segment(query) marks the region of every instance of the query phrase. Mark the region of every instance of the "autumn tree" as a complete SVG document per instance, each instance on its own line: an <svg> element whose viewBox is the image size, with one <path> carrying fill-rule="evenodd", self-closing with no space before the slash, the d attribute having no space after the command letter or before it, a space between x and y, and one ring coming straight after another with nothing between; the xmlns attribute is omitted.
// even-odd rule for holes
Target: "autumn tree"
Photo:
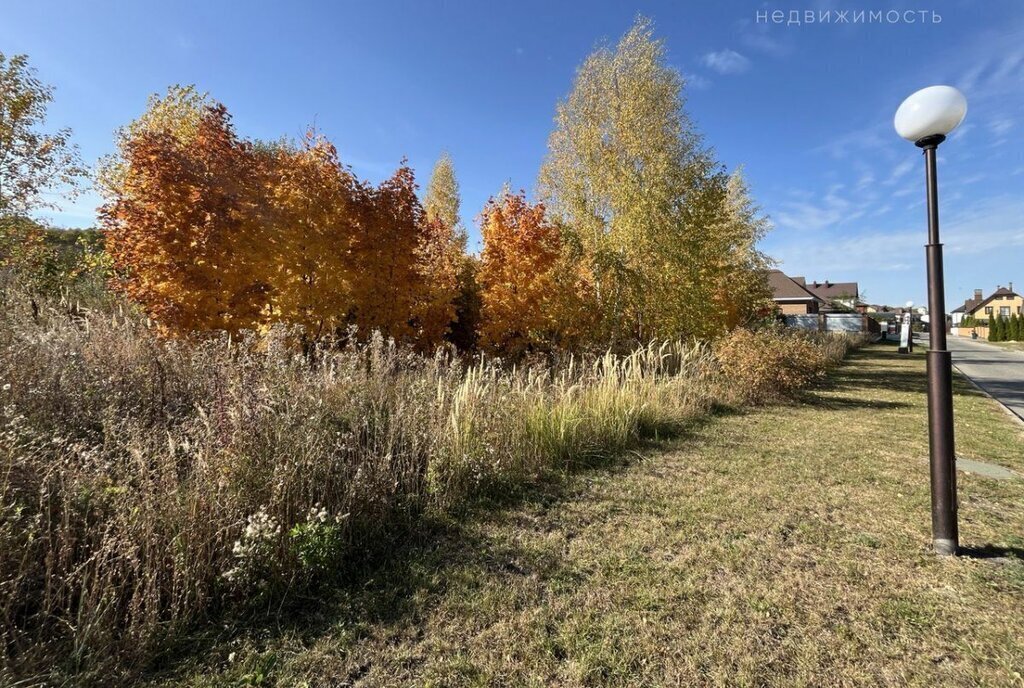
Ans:
<svg viewBox="0 0 1024 688"><path fill-rule="evenodd" d="M481 229L484 243L478 277L481 288L481 345L490 350L505 355L514 356L551 344L557 329L554 306L558 299L556 275L561 253L561 238L557 227L546 218L544 205L530 204L523 193L511 194L489 201L481 215Z"/></svg>
<svg viewBox="0 0 1024 688"><path fill-rule="evenodd" d="M420 229L424 222L422 207L416 195L412 169L403 164L393 175L378 186L367 190L367 202L351 245L354 262L359 268L352 276L352 308L349 315L362 333L379 330L401 341L411 341L414 337L412 314L416 299L412 288L418 281L417 260Z"/></svg>
<svg viewBox="0 0 1024 688"><path fill-rule="evenodd" d="M359 269L352 252L367 212L368 191L340 161L335 147L323 137L310 130L299 146L284 142L259 148L270 162L268 181L269 211L265 216L263 261L269 287L269 297L264 318L267 323L284 322L302 325L308 342L316 341L347 326L353 309L355 272Z"/></svg>
<svg viewBox="0 0 1024 688"><path fill-rule="evenodd" d="M75 195L86 174L76 147L70 141L71 131L65 128L49 133L40 131L46 120L48 104L53 100L53 89L39 80L25 55L7 56L0 51L0 219L24 217L37 210L56 207L55 201L46 199L46 192L61 192L63 196Z"/></svg>
<svg viewBox="0 0 1024 688"><path fill-rule="evenodd" d="M123 170L115 197L101 208L100 215L105 232L106 247L119 274L118 285L167 330L177 332L218 329L232 331L256 326L267 303L269 288L263 257L268 245L264 238L266 170L251 144L237 138L225 108L220 105L205 108L190 141L171 127L153 127L127 139L123 145Z"/></svg>
<svg viewBox="0 0 1024 688"><path fill-rule="evenodd" d="M399 341L413 343L425 350L440 344L453 319L459 260L461 253L450 227L437 220L429 221L417 196L414 172L404 163L393 175L378 186L356 185L352 187L354 195L351 203L332 205L339 213L337 221L344 230L334 239L346 252L337 268L347 276L344 287L347 303L343 311L346 323L354 325L364 337L376 330Z"/></svg>
<svg viewBox="0 0 1024 688"><path fill-rule="evenodd" d="M464 320L462 330L466 329L475 316L472 310L472 287L465 281L473 276L473 267L466 253L467 235L460 218L461 200L453 163L449 154L445 152L434 165L423 202L425 223L420 258L425 290L417 316L421 332L419 339L425 344L436 346L440 341L439 336L449 336L460 317Z"/></svg>
<svg viewBox="0 0 1024 688"><path fill-rule="evenodd" d="M200 125L208 109L217 105L206 93L201 93L192 85L171 85L164 94L150 94L144 111L139 117L115 132L115 152L101 158L97 167L96 178L98 191L110 201L121 193L128 167L129 146L145 134L167 134L183 145L192 144L198 135Z"/></svg>
<svg viewBox="0 0 1024 688"><path fill-rule="evenodd" d="M595 336L613 346L630 341L686 335L711 336L720 329L718 321L705 319L717 290L714 248L729 244L712 233L727 226L727 179L683 109L682 78L667 63L663 42L653 38L650 22L641 18L614 48L602 47L589 56L579 69L570 95L558 105L547 156L538 179L541 196L563 229L567 244L578 246L581 262L593 287L594 311L601 317Z"/></svg>
<svg viewBox="0 0 1024 688"><path fill-rule="evenodd" d="M61 129L48 133L43 131L49 103L53 100L53 89L39 80L25 55L7 56L0 51L0 267L8 267L21 274L25 283L35 288L49 281L44 274L52 268L55 257L44 241L43 224L29 217L36 211L58 207L55 198L72 197L79 191L86 174L76 147L70 142L70 129Z"/></svg>
<svg viewBox="0 0 1024 688"><path fill-rule="evenodd" d="M413 171L403 164L392 177L375 188L358 180L328 140L312 131L301 141L251 142L236 135L225 108L189 87L172 87L164 97L152 97L144 115L118 132L117 152L103 163L102 186L110 201L100 210L119 288L142 306L167 331L177 333L214 330L260 329L278 322L301 326L306 344L355 326L362 337L376 332L428 349L441 343L453 319L462 250L453 225L427 215L417 196Z"/></svg>
<svg viewBox="0 0 1024 688"><path fill-rule="evenodd" d="M767 282L767 272L773 262L758 249L758 243L770 230L770 224L751 197L741 168L734 171L727 180L723 202L723 216L709 237L707 250L709 263L715 268L714 313L720 316L722 329L730 329L743 324L747 324L771 311L772 295Z"/></svg>
<svg viewBox="0 0 1024 688"><path fill-rule="evenodd" d="M461 223L460 212L461 201L459 187L455 174L452 160L449 154L445 151L435 164L427 188L423 204L427 220L432 221L437 220L451 229L460 239L465 249L465 231Z"/></svg>
<svg viewBox="0 0 1024 688"><path fill-rule="evenodd" d="M459 314L456 309L459 302L461 280L466 278L465 271L468 258L463 251L464 240L452 227L438 218L424 219L416 255L419 283L410 287L416 292L413 307L413 322L415 329L415 343L423 350L430 350L437 347L447 338ZM472 317L464 311L462 317Z"/></svg>

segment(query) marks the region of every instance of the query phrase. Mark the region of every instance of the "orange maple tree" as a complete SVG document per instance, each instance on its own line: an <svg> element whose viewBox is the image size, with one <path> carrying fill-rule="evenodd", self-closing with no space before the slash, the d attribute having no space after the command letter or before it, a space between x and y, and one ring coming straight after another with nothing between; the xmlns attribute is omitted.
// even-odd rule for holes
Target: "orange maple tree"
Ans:
<svg viewBox="0 0 1024 688"><path fill-rule="evenodd" d="M186 334L197 331L259 329L278 322L301 326L305 343L355 327L362 338L375 331L426 350L441 344L454 318L463 248L454 228L437 219L428 220L418 196L413 172L404 162L394 175L375 188L358 180L328 140L310 131L301 143L253 144L236 136L223 105L204 105L198 116L189 109L168 109L144 127L130 128L122 143L113 199L100 210L108 249L118 275L117 286L146 310L167 333ZM174 119L189 116L188 128Z"/></svg>
<svg viewBox="0 0 1024 688"><path fill-rule="evenodd" d="M508 193L488 202L481 216L481 225L484 244L478 277L481 288L481 323L480 342L485 348L504 355L515 356L550 344L557 335L556 306L559 300L557 272L561 250L559 229L548 221L542 204L531 205L521 192L517 194Z"/></svg>
<svg viewBox="0 0 1024 688"><path fill-rule="evenodd" d="M310 131L299 146L280 144L271 149L272 162L269 180L269 226L265 233L264 259L272 288L264 318L267 323L282 322L301 325L308 338L314 341L347 326L353 298L353 274L358 268L352 257L352 245L365 203L365 190L352 173L340 163L336 149L328 140Z"/></svg>
<svg viewBox="0 0 1024 688"><path fill-rule="evenodd" d="M462 240L455 227L449 226L440 218L424 219L417 247L417 267L420 283L413 311L413 320L416 331L416 341L420 349L427 350L436 348L449 333L456 320L456 305L460 292L460 278L464 269L465 259L462 246Z"/></svg>
<svg viewBox="0 0 1024 688"><path fill-rule="evenodd" d="M416 304L416 292L421 288L417 262L420 233L425 221L424 214L415 193L415 183L412 170L403 164L396 172L377 187L367 189L360 219L352 243L352 254L356 268L352 275L353 293L351 319L361 332L368 333L377 330L400 341L412 341L414 337L413 314Z"/></svg>
<svg viewBox="0 0 1024 688"><path fill-rule="evenodd" d="M211 106L204 111L193 141L187 144L168 131L145 131L124 144L125 170L119 195L99 211L120 288L143 307L165 329L177 332L217 329L231 331L253 327L265 308L269 287L258 249L264 242L265 224L263 220L265 168L249 143L237 138L224 106Z"/></svg>

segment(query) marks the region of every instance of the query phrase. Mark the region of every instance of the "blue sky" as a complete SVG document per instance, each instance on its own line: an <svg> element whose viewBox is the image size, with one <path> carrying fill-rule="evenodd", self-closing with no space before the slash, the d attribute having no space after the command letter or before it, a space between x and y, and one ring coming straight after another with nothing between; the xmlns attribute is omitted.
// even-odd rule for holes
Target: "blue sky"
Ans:
<svg viewBox="0 0 1024 688"><path fill-rule="evenodd" d="M892 130L892 115L904 96L924 86L947 82L964 90L970 107L964 125L940 150L940 190L949 308L959 304L976 287L989 291L1012 280L1024 289L1024 7L1022 0L932 1L919 4L805 1L796 3L666 1L565 3L428 0L400 2L106 2L1 0L0 51L29 54L41 77L57 88L50 126L70 126L87 162L111 151L114 129L139 115L149 94L175 83L193 83L227 105L241 134L261 139L300 134L315 121L360 176L379 181L406 155L424 184L438 154L450 151L463 191L463 216L477 241L473 217L505 180L532 192L557 101L569 91L575 69L601 39L617 40L639 12L650 17L667 44L671 63L687 77L687 110L728 168L744 165L754 195L776 226L763 246L789 274L836 281L856 280L871 302L899 303L925 300L923 170L920 152ZM758 11L792 11L928 10L925 22L777 24L757 21ZM87 226L94 222L95 195L87 194L52 217L59 226Z"/></svg>

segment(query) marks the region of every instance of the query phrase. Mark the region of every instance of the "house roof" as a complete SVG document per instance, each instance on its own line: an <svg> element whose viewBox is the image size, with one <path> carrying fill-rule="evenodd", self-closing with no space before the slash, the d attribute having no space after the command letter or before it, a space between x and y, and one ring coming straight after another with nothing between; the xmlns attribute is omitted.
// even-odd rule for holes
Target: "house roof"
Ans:
<svg viewBox="0 0 1024 688"><path fill-rule="evenodd" d="M829 301L842 298L857 297L859 293L858 283L854 282L848 282L834 283L827 280L821 283L815 281L804 285L807 290L822 299Z"/></svg>
<svg viewBox="0 0 1024 688"><path fill-rule="evenodd" d="M971 312L979 306L983 300L978 298L971 298L966 300L963 305L952 311L952 313L957 313L962 312L966 314Z"/></svg>
<svg viewBox="0 0 1024 688"><path fill-rule="evenodd" d="M993 294L982 300L969 299L964 303L965 313L971 313L985 306L998 297L1005 296L1021 296L1014 291L1005 287L999 287ZM974 301L974 305L969 305Z"/></svg>
<svg viewBox="0 0 1024 688"><path fill-rule="evenodd" d="M768 282L773 292L773 299L777 301L781 300L794 301L815 301L822 302L822 299L816 296L799 284L796 280L801 278L790 278L782 272L778 270L770 270L768 273Z"/></svg>

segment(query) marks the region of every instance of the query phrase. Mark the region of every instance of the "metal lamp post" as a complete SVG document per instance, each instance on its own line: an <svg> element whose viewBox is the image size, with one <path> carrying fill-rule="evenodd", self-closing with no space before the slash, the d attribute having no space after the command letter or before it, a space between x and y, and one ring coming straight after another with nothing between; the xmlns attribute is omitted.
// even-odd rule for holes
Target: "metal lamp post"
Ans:
<svg viewBox="0 0 1024 688"><path fill-rule="evenodd" d="M928 243L926 247L928 282L928 306L930 317L930 346L927 357L931 498L933 545L937 554L954 555L958 550L957 500L951 370L951 355L946 347L944 287L942 249L939 239L938 206L936 168L936 150L950 132L961 123L966 113L966 99L957 89L947 86L933 86L915 92L899 106L893 123L898 134L923 149L925 160L928 227Z"/></svg>

